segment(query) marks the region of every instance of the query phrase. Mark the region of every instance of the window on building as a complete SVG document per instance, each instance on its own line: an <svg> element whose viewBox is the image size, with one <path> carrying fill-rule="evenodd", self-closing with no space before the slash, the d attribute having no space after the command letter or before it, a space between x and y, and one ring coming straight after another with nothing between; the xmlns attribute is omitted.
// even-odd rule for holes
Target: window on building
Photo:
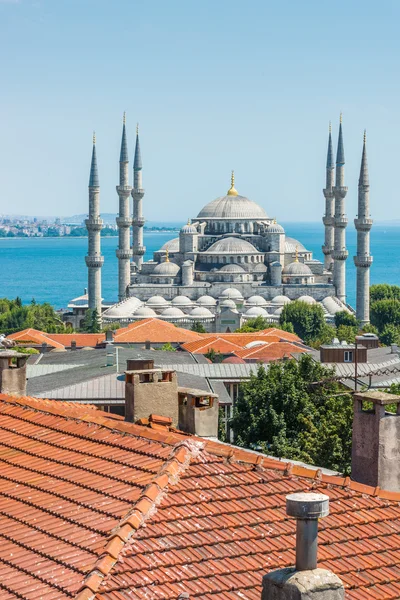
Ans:
<svg viewBox="0 0 400 600"><path fill-rule="evenodd" d="M344 362L353 362L353 351L345 351L344 354Z"/></svg>

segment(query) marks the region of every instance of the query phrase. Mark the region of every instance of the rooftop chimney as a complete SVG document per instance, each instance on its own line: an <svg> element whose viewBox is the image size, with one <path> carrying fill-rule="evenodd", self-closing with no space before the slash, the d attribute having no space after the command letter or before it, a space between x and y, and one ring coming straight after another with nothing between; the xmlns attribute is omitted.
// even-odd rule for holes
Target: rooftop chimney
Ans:
<svg viewBox="0 0 400 600"><path fill-rule="evenodd" d="M29 357L28 355L11 350L0 351L0 393L18 396L26 396L26 362Z"/></svg>
<svg viewBox="0 0 400 600"><path fill-rule="evenodd" d="M143 369L137 363L144 362L131 360L127 362L129 367L135 366L137 368L129 369L125 372L125 420L135 422L139 419L146 419L152 414L171 418L173 427L178 427L178 393L177 376L175 371L150 368L146 365ZM146 363L150 361L143 361Z"/></svg>
<svg viewBox="0 0 400 600"><path fill-rule="evenodd" d="M75 351L77 348L77 344L76 340L71 340L71 351Z"/></svg>
<svg viewBox="0 0 400 600"><path fill-rule="evenodd" d="M263 579L263 588L261 600L341 600L345 598L343 584L339 578L329 570L317 568L317 553L318 519L329 515L329 497L323 494L311 493L297 493L286 496L286 507L287 515L297 519L296 536L296 567L280 569L267 574Z"/></svg>
<svg viewBox="0 0 400 600"><path fill-rule="evenodd" d="M390 491L400 491L400 396L377 391L371 391L362 393L355 393L353 398L354 402L353 428L352 439L352 461L351 478L357 482ZM386 406L395 404L395 412L386 412Z"/></svg>

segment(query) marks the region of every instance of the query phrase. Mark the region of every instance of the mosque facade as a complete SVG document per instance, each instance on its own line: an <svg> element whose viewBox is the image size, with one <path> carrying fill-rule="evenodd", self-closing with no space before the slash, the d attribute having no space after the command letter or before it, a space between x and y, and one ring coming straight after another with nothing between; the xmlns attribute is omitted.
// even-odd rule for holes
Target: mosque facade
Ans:
<svg viewBox="0 0 400 600"><path fill-rule="evenodd" d="M328 321L340 310L353 310L346 303L345 262L348 256L345 235L347 220L345 211L344 150L342 124L340 120L336 164L334 163L331 130L329 132L326 175L324 224L325 228L324 263L315 258L301 242L286 235L284 228L259 205L236 190L233 171L228 192L208 203L182 227L178 237L169 241L154 253L151 260L143 261L145 250L143 239L143 201L145 194L142 182L142 164L139 135L137 130L133 172L133 186L129 187L129 166L126 128L124 116L120 160L120 180L117 189L119 200L119 213L116 221L119 231L119 243L116 252L119 266L118 287L119 302L107 309L102 308L100 271L103 263L99 245L99 185L95 144L93 148L89 193L89 217L87 221L89 237L89 251L86 260L89 271L88 306L103 313L103 321L125 324L143 318L156 317L189 327L194 321L201 322L208 331L224 331L238 327L246 320L260 315L272 322L277 321L285 303L299 299L309 303L320 302ZM365 136L359 186L359 213L355 221L358 234L357 255L354 259L357 269L357 317L363 322L369 321L369 271L372 261L369 251L369 233L372 223L369 213L369 187ZM130 196L133 203L132 214L130 210Z"/></svg>

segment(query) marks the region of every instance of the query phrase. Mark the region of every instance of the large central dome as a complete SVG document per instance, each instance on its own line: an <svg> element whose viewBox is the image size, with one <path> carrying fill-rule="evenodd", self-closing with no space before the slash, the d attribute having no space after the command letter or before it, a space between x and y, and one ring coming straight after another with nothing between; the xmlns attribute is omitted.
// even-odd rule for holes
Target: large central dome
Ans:
<svg viewBox="0 0 400 600"><path fill-rule="evenodd" d="M219 197L207 204L199 213L197 219L235 219L239 220L256 219L266 219L268 216L262 207L246 197L239 195L234 186L234 175L232 171L231 187L225 196Z"/></svg>
<svg viewBox="0 0 400 600"><path fill-rule="evenodd" d="M257 204L253 201L243 196L237 195L238 196L226 195L227 196L220 197L207 204L199 213L197 217L199 219L235 219L239 220L246 219L266 219L268 216L262 207Z"/></svg>

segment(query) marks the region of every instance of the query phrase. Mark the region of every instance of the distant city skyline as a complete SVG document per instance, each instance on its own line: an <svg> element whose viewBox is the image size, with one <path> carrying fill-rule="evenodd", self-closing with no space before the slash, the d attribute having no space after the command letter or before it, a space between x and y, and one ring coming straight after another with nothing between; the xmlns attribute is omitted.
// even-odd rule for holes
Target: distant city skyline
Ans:
<svg viewBox="0 0 400 600"><path fill-rule="evenodd" d="M231 169L235 170L237 191L258 203L277 221L320 221L324 208L323 194L328 127L331 119L336 152L339 112L343 111L347 196L345 205L351 228L355 216L363 130L367 129L372 215L376 221L400 219L397 185L393 185L398 168L400 124L398 115L400 42L397 29L400 16L400 5L393 0L380 3L338 0L334 6L319 1L275 3L253 0L246 5L236 0L195 3L178 0L131 3L127 0L111 3L104 1L0 0L0 48L4 59L1 69L2 92L0 118L0 212L60 216L86 213L92 131L96 129L102 213L117 213L118 160L123 113L126 109L130 159L132 167L136 121L140 123L143 165L144 215L148 221L182 221L195 216L204 204L228 190Z"/></svg>

